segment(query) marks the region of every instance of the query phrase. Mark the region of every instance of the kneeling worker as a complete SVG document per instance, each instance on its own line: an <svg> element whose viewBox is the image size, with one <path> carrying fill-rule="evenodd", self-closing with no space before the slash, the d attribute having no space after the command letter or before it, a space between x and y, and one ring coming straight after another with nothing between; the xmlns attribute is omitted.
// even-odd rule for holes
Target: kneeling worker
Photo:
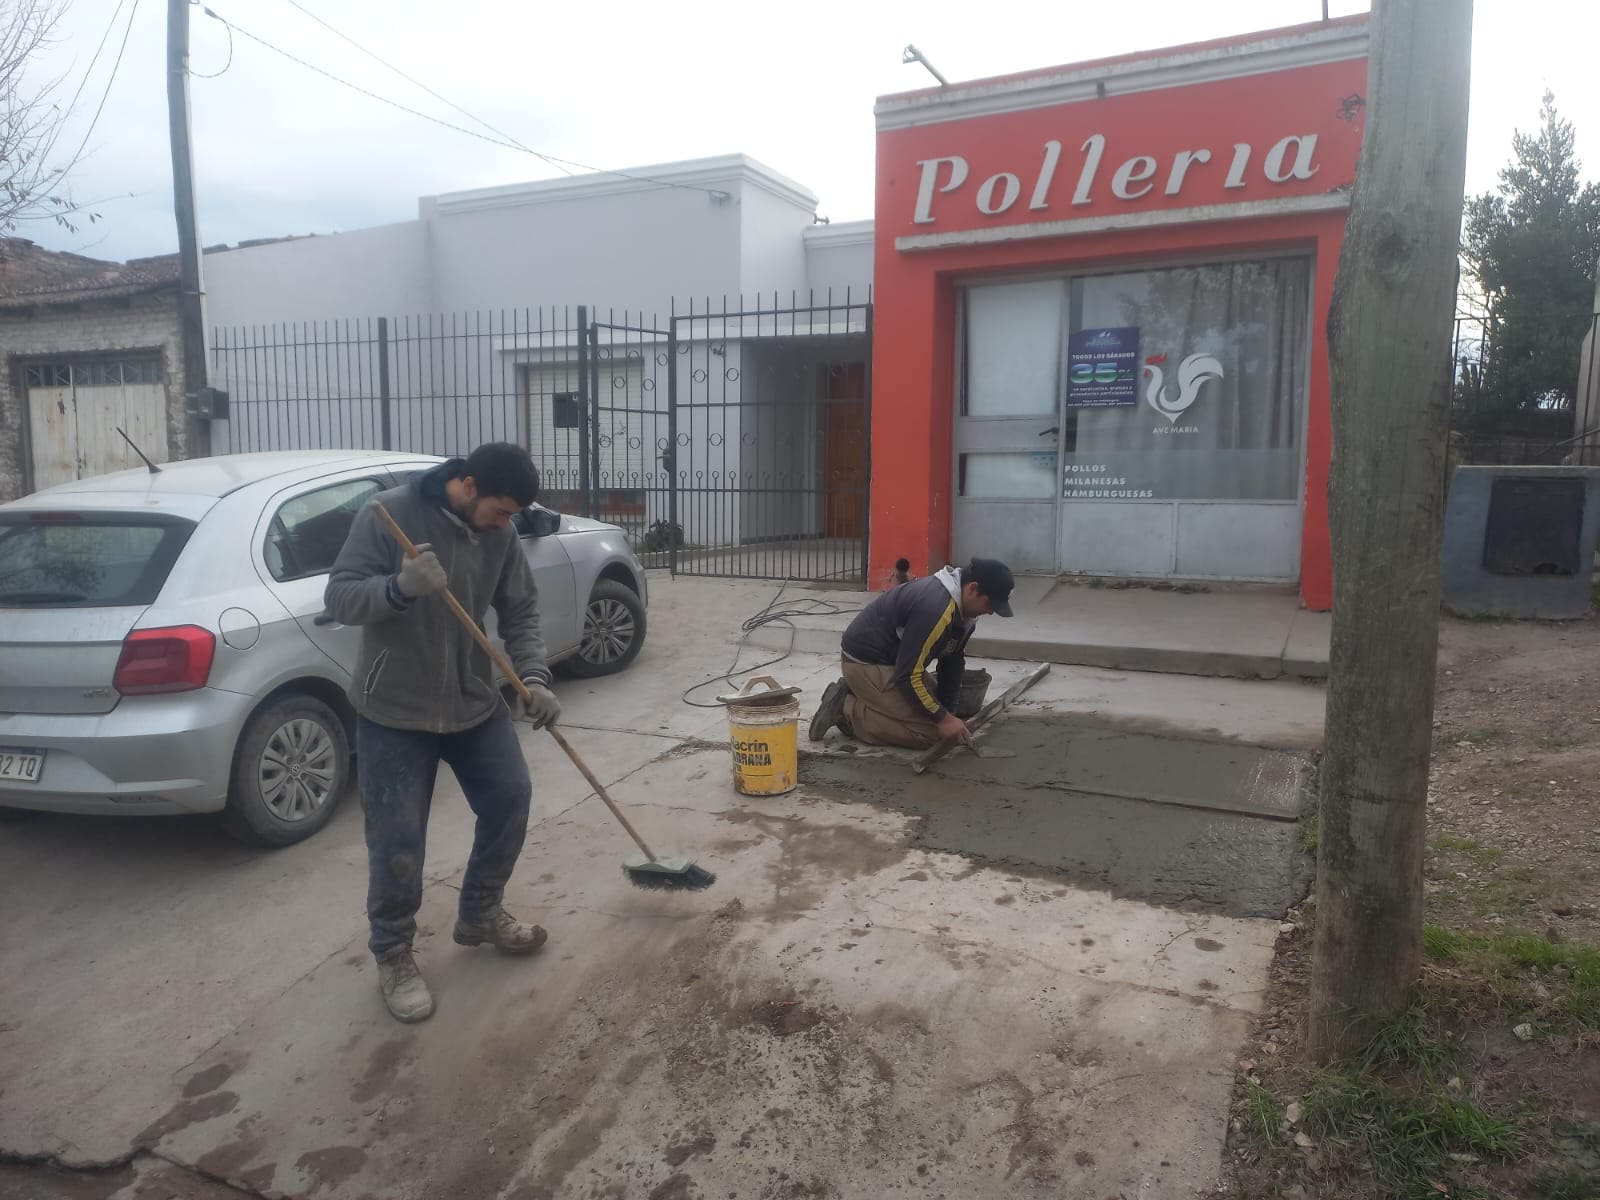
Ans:
<svg viewBox="0 0 1600 1200"><path fill-rule="evenodd" d="M1010 596L1015 582L1011 570L996 559L974 558L966 568L945 567L936 574L901 585L878 595L852 621L842 637L842 678L827 687L808 731L811 741L821 741L836 724L847 735L865 743L927 749L941 739L966 743L971 737L965 722L953 712L964 675L964 649L980 616L992 613L1011 618ZM937 661L936 679L927 668Z"/></svg>

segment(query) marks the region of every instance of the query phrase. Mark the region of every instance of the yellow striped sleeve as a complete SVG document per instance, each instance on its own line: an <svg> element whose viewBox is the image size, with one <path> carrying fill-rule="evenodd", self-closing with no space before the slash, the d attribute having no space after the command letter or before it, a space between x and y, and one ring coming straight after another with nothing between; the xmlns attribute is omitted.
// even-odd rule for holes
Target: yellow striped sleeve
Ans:
<svg viewBox="0 0 1600 1200"><path fill-rule="evenodd" d="M952 621L956 605L952 598L922 645L910 677L910 683L917 698L930 714L936 714L940 707L938 700L929 693L926 684L925 673L928 660L939 640Z"/></svg>

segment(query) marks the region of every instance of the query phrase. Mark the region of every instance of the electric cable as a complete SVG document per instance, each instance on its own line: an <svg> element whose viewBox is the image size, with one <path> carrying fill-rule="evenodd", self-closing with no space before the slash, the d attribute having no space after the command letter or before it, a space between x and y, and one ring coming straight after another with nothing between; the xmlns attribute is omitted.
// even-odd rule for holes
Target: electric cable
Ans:
<svg viewBox="0 0 1600 1200"><path fill-rule="evenodd" d="M434 116L382 95L316 65L228 20L210 7L202 7L205 14L229 26L231 30L273 52L336 83L407 114L498 147L526 153L561 169L570 166L596 174L631 179L673 189L700 192L718 199L726 199L728 195L725 191L632 172L594 167L577 161L535 150L501 136L492 136Z"/></svg>
<svg viewBox="0 0 1600 1200"><path fill-rule="evenodd" d="M682 702L696 708L714 709L726 707L720 702L702 702L690 698L693 694L709 686L730 681L736 676L749 674L781 663L793 654L798 631L794 623L795 618L816 616L855 615L865 606L847 607L837 602L818 598L797 598L785 604L780 603L784 592L793 579L785 579L769 604L741 623L742 634L727 672L708 678L686 689L681 695ZM788 626L790 633L789 646L781 654L753 666L739 668L738 661L752 633L766 625L782 623Z"/></svg>

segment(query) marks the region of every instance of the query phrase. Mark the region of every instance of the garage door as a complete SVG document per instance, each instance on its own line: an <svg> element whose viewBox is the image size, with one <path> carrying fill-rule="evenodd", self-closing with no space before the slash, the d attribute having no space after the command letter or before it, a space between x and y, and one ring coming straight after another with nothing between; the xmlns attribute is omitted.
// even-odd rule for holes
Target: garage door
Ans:
<svg viewBox="0 0 1600 1200"><path fill-rule="evenodd" d="M142 461L118 432L119 427L155 463L167 461L168 430L162 364L158 355L35 364L26 367L34 485L35 489L142 465Z"/></svg>

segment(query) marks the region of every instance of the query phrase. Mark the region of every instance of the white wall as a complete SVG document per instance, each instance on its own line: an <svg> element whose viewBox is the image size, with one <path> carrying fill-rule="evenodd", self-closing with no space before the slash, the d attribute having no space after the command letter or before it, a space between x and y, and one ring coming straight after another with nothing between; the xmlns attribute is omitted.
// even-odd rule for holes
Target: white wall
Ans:
<svg viewBox="0 0 1600 1200"><path fill-rule="evenodd" d="M435 310L428 275L427 229L421 220L348 232L210 252L204 258L208 326L218 328L257 324L366 317Z"/></svg>
<svg viewBox="0 0 1600 1200"><path fill-rule="evenodd" d="M208 323L214 328L323 320L589 304L609 313L666 317L674 301L736 305L739 294L805 293L808 286L807 251L802 235L812 224L817 198L804 188L741 154L638 169L625 175L590 175L421 198L416 222L207 253Z"/></svg>
<svg viewBox="0 0 1600 1200"><path fill-rule="evenodd" d="M741 243L738 292L744 297L744 307L752 307L759 295L764 307L773 307L775 292L778 307L806 303L806 268L803 233L815 223L816 197L800 189L771 189L747 180L740 195Z"/></svg>
<svg viewBox="0 0 1600 1200"><path fill-rule="evenodd" d="M832 289L834 303L842 303L848 290L850 302L861 303L867 299L873 275L873 224L870 220L813 226L805 230L803 237L805 252L807 286L822 303Z"/></svg>
<svg viewBox="0 0 1600 1200"><path fill-rule="evenodd" d="M694 189L651 189L589 195L575 190L569 198L503 203L471 202L465 209L437 200L424 201L425 219L431 230L436 287L435 307L442 312L548 304L598 304L617 311L665 313L673 296L720 294L737 285L740 244L740 212L734 199L719 200Z"/></svg>

